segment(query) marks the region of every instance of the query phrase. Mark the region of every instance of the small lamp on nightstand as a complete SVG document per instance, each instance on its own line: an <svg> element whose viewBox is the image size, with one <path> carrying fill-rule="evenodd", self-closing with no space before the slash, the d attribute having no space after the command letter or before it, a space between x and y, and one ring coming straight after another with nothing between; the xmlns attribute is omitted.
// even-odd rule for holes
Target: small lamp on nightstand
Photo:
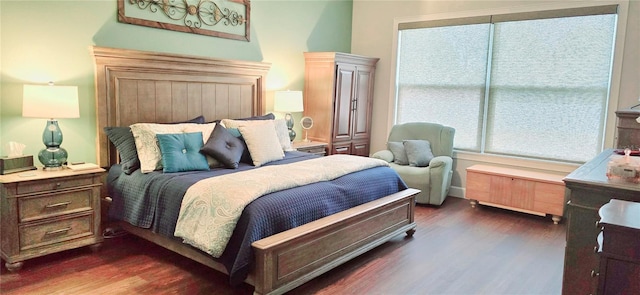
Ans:
<svg viewBox="0 0 640 295"><path fill-rule="evenodd" d="M79 118L79 114L78 91L77 86L53 86L53 82L48 85L24 85L23 90L23 106L22 117L43 118L48 119L42 136L43 143L47 147L39 152L38 157L45 170L55 170L60 169L67 160L68 154L64 148L60 147L63 137L61 130L58 125L58 121L53 118Z"/></svg>
<svg viewBox="0 0 640 295"><path fill-rule="evenodd" d="M303 98L302 91L276 91L274 99L274 111L286 113L285 118L287 126L289 133L290 140L292 141L296 138L296 133L293 129L294 123L293 118L290 112L301 112L304 110L303 105Z"/></svg>

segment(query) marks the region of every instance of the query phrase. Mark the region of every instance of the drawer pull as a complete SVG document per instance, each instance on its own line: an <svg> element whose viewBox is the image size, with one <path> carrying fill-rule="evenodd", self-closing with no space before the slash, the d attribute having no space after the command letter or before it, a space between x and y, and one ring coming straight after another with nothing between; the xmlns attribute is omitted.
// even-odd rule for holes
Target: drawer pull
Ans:
<svg viewBox="0 0 640 295"><path fill-rule="evenodd" d="M594 253L598 253L599 249L599 247L598 246L594 246Z"/></svg>
<svg viewBox="0 0 640 295"><path fill-rule="evenodd" d="M46 237L48 235L57 235L66 233L71 230L71 227L69 227L65 228L51 231L45 233Z"/></svg>
<svg viewBox="0 0 640 295"><path fill-rule="evenodd" d="M56 182L56 187L60 187L61 185L62 184L58 182L57 184Z"/></svg>
<svg viewBox="0 0 640 295"><path fill-rule="evenodd" d="M594 270L592 270L590 275L592 276L590 277L594 277L599 276L599 273Z"/></svg>
<svg viewBox="0 0 640 295"><path fill-rule="evenodd" d="M53 209L59 207L65 207L70 204L72 203L70 202L62 202L60 203L51 204L45 205L46 210L47 209Z"/></svg>

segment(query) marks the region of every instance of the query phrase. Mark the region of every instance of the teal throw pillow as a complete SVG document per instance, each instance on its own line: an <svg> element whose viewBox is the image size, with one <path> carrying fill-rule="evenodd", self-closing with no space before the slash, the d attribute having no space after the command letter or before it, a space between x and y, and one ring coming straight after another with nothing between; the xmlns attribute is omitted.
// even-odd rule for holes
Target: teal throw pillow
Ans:
<svg viewBox="0 0 640 295"><path fill-rule="evenodd" d="M196 132L192 133L166 134L157 134L158 144L160 148L162 157L163 172L167 173L191 171L209 171L209 166L206 157L198 151L203 147L203 141L202 132Z"/></svg>

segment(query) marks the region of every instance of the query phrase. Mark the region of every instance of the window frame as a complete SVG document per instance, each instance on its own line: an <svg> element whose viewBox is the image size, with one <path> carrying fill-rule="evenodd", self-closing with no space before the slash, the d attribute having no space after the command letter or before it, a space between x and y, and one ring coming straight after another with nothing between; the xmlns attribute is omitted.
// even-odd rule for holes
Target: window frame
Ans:
<svg viewBox="0 0 640 295"><path fill-rule="evenodd" d="M611 72L611 78L607 108L606 118L604 123L603 148L610 148L614 146L616 133L616 124L617 118L614 111L618 110L621 77L622 73L622 64L629 0L616 0L614 1L572 2L554 3L497 8L432 14L419 16L394 18L390 82L390 86L388 113L392 123L388 127L387 134L397 121L397 92L398 52L399 32L402 27L406 28L407 24L423 22L450 22L457 19L482 19L492 15L536 14L542 12L560 10L574 10L578 11L600 6L613 5L617 6L617 20ZM538 168L553 167L559 171L571 171L578 165L574 164L561 162L491 154L476 152L454 150L454 158L491 163L517 165L525 167Z"/></svg>

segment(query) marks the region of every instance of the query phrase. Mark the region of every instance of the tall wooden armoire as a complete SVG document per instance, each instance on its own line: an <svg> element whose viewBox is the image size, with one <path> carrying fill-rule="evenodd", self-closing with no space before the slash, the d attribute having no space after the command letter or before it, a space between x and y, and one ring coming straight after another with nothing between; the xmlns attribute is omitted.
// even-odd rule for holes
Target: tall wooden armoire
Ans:
<svg viewBox="0 0 640 295"><path fill-rule="evenodd" d="M328 143L328 154L347 154L369 156L375 65L379 59L357 55L337 52L305 52L304 116L312 117L314 123L312 128L308 130L308 138L312 141L320 141Z"/></svg>

